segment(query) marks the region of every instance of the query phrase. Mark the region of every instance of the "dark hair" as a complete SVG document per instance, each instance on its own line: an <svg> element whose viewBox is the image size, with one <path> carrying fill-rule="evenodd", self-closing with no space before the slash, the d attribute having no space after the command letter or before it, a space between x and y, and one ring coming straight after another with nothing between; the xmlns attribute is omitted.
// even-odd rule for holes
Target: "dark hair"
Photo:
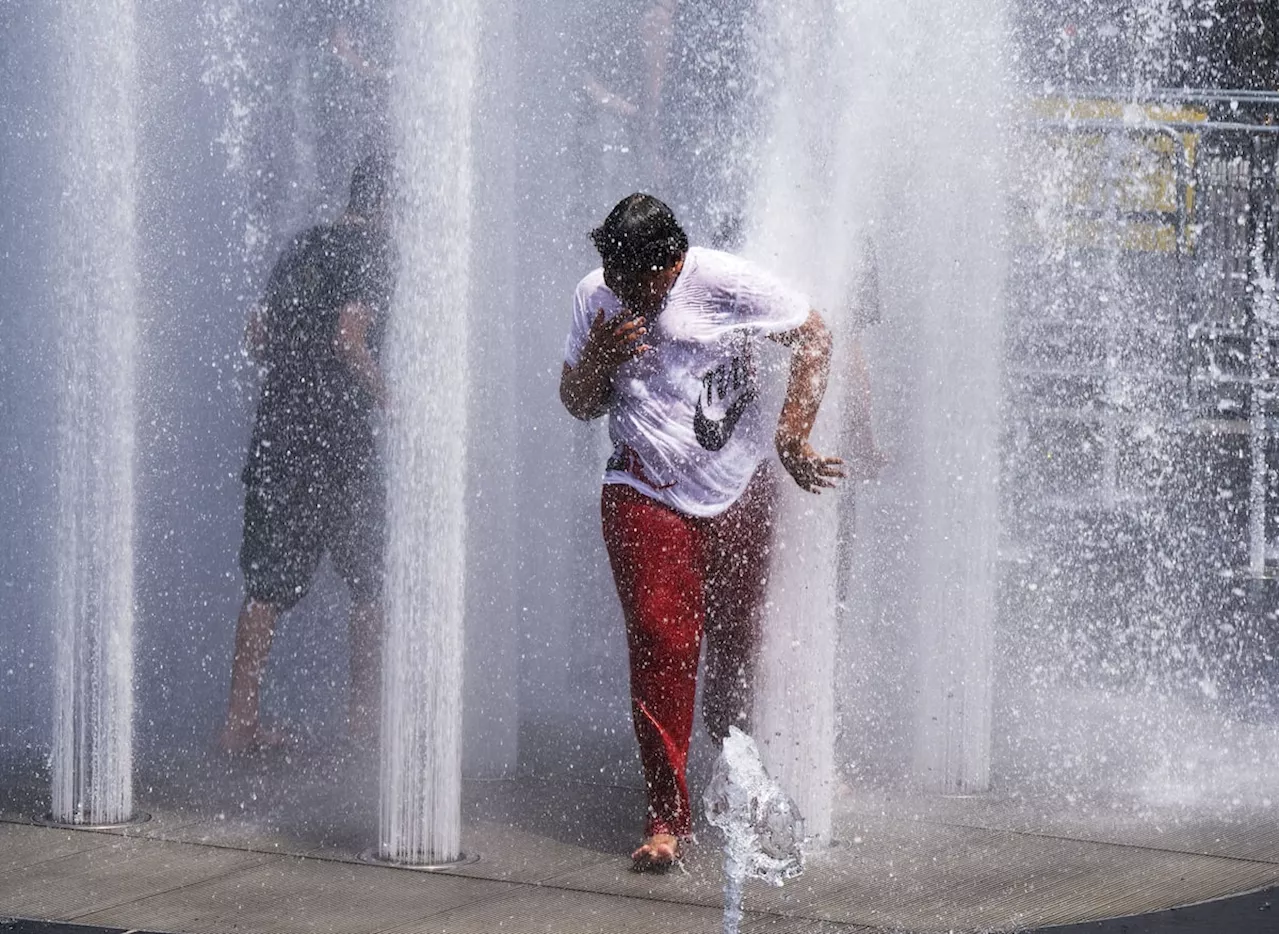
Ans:
<svg viewBox="0 0 1280 934"><path fill-rule="evenodd" d="M591 231L590 236L606 268L625 274L668 267L688 251L688 238L669 207L657 198L643 193L634 193L621 200L610 212L603 224Z"/></svg>
<svg viewBox="0 0 1280 934"><path fill-rule="evenodd" d="M374 153L361 159L352 173L349 195L348 210L355 214L364 215L374 213L384 208L389 200L393 170L390 158L385 153Z"/></svg>

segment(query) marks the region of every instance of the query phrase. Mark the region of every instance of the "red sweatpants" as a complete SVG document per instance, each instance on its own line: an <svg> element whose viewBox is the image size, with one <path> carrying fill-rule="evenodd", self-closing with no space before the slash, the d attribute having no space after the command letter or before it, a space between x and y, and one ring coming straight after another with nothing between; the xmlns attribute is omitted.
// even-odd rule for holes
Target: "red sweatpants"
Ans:
<svg viewBox="0 0 1280 934"><path fill-rule="evenodd" d="M605 484L602 495L603 532L627 628L633 718L648 790L649 810L645 833L690 834L692 821L685 773L693 720L700 648L705 633L706 647L703 719L712 738L723 740L731 724L747 729L751 713L755 656L759 641L760 610L765 589L775 496L774 476L762 469L738 501L719 517L699 518L680 513L623 484Z"/></svg>

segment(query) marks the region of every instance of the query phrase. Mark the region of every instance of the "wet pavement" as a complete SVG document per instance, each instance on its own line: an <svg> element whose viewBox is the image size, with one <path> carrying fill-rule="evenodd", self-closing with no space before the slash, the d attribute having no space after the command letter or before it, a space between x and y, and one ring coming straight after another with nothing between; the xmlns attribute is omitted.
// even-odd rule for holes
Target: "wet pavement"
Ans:
<svg viewBox="0 0 1280 934"><path fill-rule="evenodd" d="M59 934L67 924L125 931L201 932L520 932L526 934L723 931L721 861L712 829L702 826L681 872L634 874L627 859L642 801L639 789L616 784L526 780L465 783L463 850L478 859L443 872L426 873L361 860L375 838L377 792L359 756L315 758L295 754L242 763L208 755L138 773L136 803L151 819L104 832L36 825L48 788L29 770L10 770L0 786L0 920L0 931ZM834 841L811 851L805 874L780 888L749 884L742 932L882 934L1057 930L1064 934L1176 931L1276 930L1277 816L1273 806L1159 807L1117 799L1074 801L993 795L945 799L884 789L843 788L837 796Z"/></svg>

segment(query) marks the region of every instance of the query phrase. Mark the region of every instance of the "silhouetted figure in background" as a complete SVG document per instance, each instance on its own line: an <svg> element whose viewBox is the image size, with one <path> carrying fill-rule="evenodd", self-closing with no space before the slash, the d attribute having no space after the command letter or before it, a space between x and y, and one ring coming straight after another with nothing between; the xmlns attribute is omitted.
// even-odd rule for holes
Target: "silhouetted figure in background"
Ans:
<svg viewBox="0 0 1280 934"><path fill-rule="evenodd" d="M658 0L601 0L583 6L581 53L575 56L579 78L578 144L583 173L581 187L588 204L638 188L655 192L674 206L695 238L729 250L738 246L758 134L751 3L746 0L721 0L714 4Z"/></svg>
<svg viewBox="0 0 1280 934"><path fill-rule="evenodd" d="M771 438L783 466L802 489L817 493L843 475L839 459L820 456L807 441L826 387L831 345L826 325L804 296L737 255L692 247L668 206L650 195L632 194L617 205L591 236L604 264L578 283L560 387L561 402L582 421L608 414L614 452L606 467L601 507L604 537L627 627L633 718L646 779L649 807L642 844L632 855L638 868L667 867L679 857L680 840L692 831L686 773L701 643L707 641L703 710L707 730L720 741L732 725L749 728L761 604L765 591L776 487L769 455ZM776 425L769 425L759 399L759 346L765 337L793 350L786 397Z"/></svg>
<svg viewBox="0 0 1280 934"><path fill-rule="evenodd" d="M393 283L389 230L390 164L384 156L368 156L352 174L348 207L337 223L316 226L297 236L276 263L263 298L251 313L246 330L246 349L263 369L261 392L243 480L246 486L243 541L239 558L247 595L238 618L227 721L219 742L227 752L244 752L281 743L283 738L260 724L259 689L277 618L303 597L325 552L350 591L351 688L348 726L356 738L371 736L379 699L382 572L385 498L383 471L375 441L374 415L385 404L386 390L378 359Z"/></svg>

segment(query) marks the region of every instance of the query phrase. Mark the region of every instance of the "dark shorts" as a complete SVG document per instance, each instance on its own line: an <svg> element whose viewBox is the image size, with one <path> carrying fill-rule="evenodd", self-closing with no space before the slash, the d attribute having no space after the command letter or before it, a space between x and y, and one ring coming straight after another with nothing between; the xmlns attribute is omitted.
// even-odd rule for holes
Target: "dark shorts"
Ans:
<svg viewBox="0 0 1280 934"><path fill-rule="evenodd" d="M350 590L354 602L371 602L380 598L383 578L385 491L383 475L376 458L369 458L360 467L332 475L290 482L265 482L246 471L244 527L240 559L247 595L255 601L272 604L283 610L292 607L306 594L322 555L328 553L335 569Z"/></svg>

